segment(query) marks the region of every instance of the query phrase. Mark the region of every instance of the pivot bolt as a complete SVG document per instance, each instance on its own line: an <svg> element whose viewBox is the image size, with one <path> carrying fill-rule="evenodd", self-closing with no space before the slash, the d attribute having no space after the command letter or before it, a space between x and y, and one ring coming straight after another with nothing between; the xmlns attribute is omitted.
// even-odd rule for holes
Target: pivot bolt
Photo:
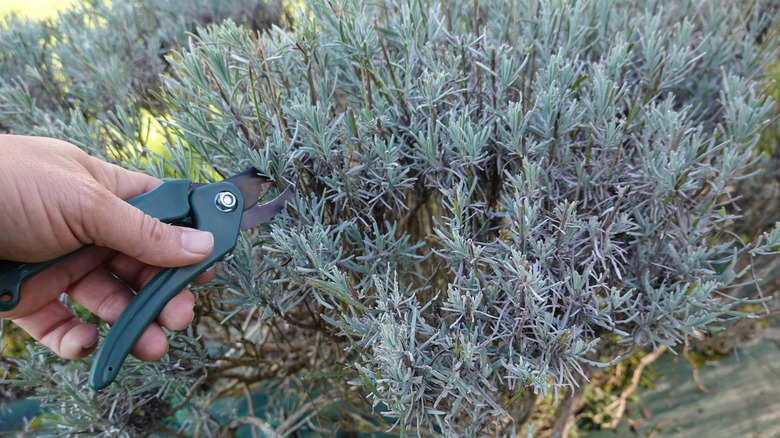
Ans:
<svg viewBox="0 0 780 438"><path fill-rule="evenodd" d="M228 212L232 211L236 208L237 202L236 196L232 193L228 191L224 191L217 194L215 201L217 207L220 211L224 212Z"/></svg>

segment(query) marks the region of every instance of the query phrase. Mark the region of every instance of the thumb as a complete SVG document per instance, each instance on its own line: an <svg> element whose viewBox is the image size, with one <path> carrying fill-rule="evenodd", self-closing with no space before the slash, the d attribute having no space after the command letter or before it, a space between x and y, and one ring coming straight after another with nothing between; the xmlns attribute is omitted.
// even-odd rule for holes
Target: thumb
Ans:
<svg viewBox="0 0 780 438"><path fill-rule="evenodd" d="M103 198L95 210L91 218L83 218L84 222L92 225L85 229L88 238L92 243L119 251L146 264L163 267L183 266L199 262L211 253L214 243L213 235L209 232L166 224L122 200L112 193L106 190L100 198Z"/></svg>

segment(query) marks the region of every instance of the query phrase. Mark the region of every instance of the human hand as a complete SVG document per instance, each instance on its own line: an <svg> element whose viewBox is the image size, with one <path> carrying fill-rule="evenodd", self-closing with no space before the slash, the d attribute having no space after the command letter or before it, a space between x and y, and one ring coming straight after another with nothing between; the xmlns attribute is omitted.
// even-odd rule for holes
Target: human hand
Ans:
<svg viewBox="0 0 780 438"><path fill-rule="evenodd" d="M79 358L88 355L97 344L98 334L95 326L82 322L58 299L63 293L106 322L113 324L137 291L163 267L176 267L198 263L213 250L213 237L211 233L165 224L123 201L149 191L162 182L150 176L129 171L90 156L69 143L48 138L0 135L0 259L27 262L45 261L67 254L87 244L94 245L59 262L26 281L20 290L21 300L16 308L8 312L0 312L0 318L11 319L34 338L64 358ZM183 330L193 319L194 295L186 289L168 303L155 322L147 328L132 350L132 354L142 360L156 360L163 356L168 348L167 339L160 326L173 330ZM209 281L214 273L204 273L195 282Z"/></svg>

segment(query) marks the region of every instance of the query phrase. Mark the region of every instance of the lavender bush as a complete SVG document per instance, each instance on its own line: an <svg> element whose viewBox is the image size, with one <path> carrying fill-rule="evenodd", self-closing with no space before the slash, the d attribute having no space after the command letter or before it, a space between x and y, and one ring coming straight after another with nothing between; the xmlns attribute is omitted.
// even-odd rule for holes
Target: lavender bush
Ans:
<svg viewBox="0 0 780 438"><path fill-rule="evenodd" d="M166 129L165 153L106 153L158 177L195 175L206 180L251 166L277 181L295 181L299 195L268 228L246 234L214 284L201 291L199 316L190 332L179 335L167 361L127 368L116 385L96 395L86 390L84 365L54 365L45 353L31 351L16 374L20 382L51 382L52 422L65 431L88 427L74 418L102 418L88 426L91 432L130 434L165 423L177 434L217 434L245 424L269 436L296 431L380 430L423 435L469 436L521 432L539 397L583 386L593 368L609 366L639 348L684 345L733 318L745 317L740 288L759 279L751 268L755 257L774 254L780 245L780 231L770 230L750 240L732 231L741 222L734 189L739 182L760 177L757 145L773 114L773 100L763 93L761 72L777 51L773 10L760 2L750 7L710 0L658 1L618 0L492 0L447 2L326 0L306 2L289 28L257 33L230 22L200 29L185 47L169 53L155 112ZM122 101L116 112L49 112L30 99L30 78L7 79L0 91L2 122L7 131L53 133L93 151L122 151L138 143L138 116L143 105L111 90L105 92ZM245 413L215 405L221 396L247 397L252 391L273 393L266 407ZM96 77L110 80L110 65ZM138 405L147 424L139 427Z"/></svg>

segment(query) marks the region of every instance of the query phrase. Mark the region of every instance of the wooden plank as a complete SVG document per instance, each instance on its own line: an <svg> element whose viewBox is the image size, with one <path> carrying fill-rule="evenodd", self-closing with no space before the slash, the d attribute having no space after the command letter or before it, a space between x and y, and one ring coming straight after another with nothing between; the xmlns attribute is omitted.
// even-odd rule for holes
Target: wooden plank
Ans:
<svg viewBox="0 0 780 438"><path fill-rule="evenodd" d="M707 392L698 387L694 380L691 367L684 358L668 353L652 366L658 375L653 389L639 391L640 405L634 406L629 416L639 427L638 433L634 436L625 418L616 431L604 431L581 433L582 437L595 438L623 436L688 437L748 437L757 438L780 437L780 348L772 341L755 341L737 348L735 354L720 361L707 364L699 373L700 380ZM651 417L647 419L642 417L640 407L651 413Z"/></svg>

